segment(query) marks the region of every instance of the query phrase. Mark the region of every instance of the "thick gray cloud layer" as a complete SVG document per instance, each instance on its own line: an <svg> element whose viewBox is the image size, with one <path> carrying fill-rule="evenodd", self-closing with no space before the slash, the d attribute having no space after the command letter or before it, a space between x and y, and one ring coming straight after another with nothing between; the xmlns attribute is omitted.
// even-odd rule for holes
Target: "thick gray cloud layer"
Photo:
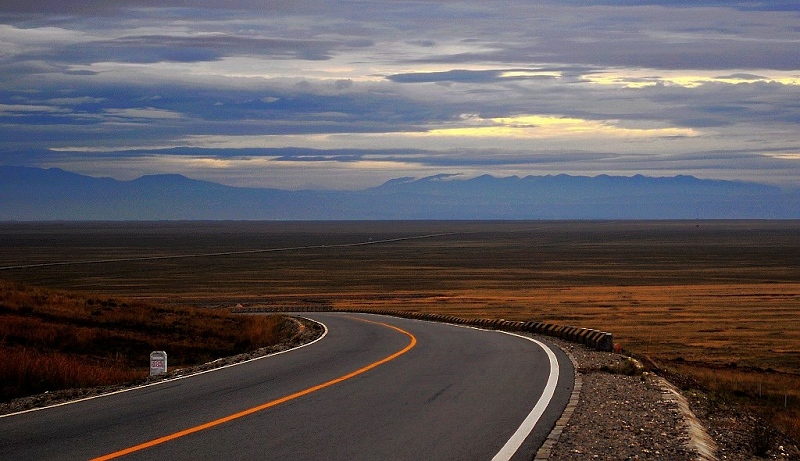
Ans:
<svg viewBox="0 0 800 461"><path fill-rule="evenodd" d="M293 2L146 0L39 2L9 0L0 5L0 163L59 167L85 173L128 178L147 173L172 172L239 185L300 188L359 188L401 176L510 174L692 174L701 177L763 181L800 186L800 32L797 2L721 1L561 1Z"/></svg>

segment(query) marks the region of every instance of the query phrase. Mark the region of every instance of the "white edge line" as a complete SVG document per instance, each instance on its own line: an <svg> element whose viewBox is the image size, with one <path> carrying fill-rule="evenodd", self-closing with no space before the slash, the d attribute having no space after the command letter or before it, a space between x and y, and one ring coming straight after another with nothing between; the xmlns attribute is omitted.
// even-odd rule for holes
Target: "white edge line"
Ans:
<svg viewBox="0 0 800 461"><path fill-rule="evenodd" d="M307 320L315 322L322 326L324 330L322 335L318 338L311 342L285 350L271 353L266 355L214 368L153 383L123 389L111 392L64 402L43 407L39 407L8 414L0 415L0 419L37 411L44 410L109 396L173 382L179 380L221 370L227 368L240 365L297 350L304 347L309 346L323 339L328 334L328 328L324 323L303 317Z"/></svg>
<svg viewBox="0 0 800 461"><path fill-rule="evenodd" d="M492 459L492 461L509 461L516 453L521 445L532 431L551 401L556 389L559 376L559 367L557 359L553 351L545 344L533 338L506 331L498 330L491 330L468 325L456 324L442 322L440 323L459 327L491 332L497 332L531 341L541 347L548 357L550 368L548 379L542 394L536 404L517 430L500 450ZM407 320L428 321L423 319L409 319ZM372 315L384 315L382 314L369 314Z"/></svg>
<svg viewBox="0 0 800 461"><path fill-rule="evenodd" d="M501 332L503 333L529 340L535 343L543 349L548 357L550 365L550 370L547 383L539 400L517 430L498 453L493 457L492 461L506 461L511 459L531 432L551 401L554 394L559 376L559 366L555 355L551 349L536 339L508 332Z"/></svg>

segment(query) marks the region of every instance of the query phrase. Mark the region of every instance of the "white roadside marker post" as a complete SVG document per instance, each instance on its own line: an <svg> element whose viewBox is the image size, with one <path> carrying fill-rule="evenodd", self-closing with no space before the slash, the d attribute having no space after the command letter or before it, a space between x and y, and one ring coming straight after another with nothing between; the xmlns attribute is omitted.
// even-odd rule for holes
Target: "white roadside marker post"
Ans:
<svg viewBox="0 0 800 461"><path fill-rule="evenodd" d="M150 355L150 376L161 374L167 372L167 353L164 351L153 351Z"/></svg>

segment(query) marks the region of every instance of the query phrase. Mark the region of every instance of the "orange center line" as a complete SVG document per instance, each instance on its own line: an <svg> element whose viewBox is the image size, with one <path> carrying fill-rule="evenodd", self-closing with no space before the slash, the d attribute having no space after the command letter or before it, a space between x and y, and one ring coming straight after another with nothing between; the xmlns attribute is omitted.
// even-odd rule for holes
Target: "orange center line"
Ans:
<svg viewBox="0 0 800 461"><path fill-rule="evenodd" d="M412 349L417 343L416 337L409 332L392 325L363 319L356 319L366 322L381 325L395 330L411 338L409 344L402 349L384 358L345 375L286 396L203 424L189 428L118 451L92 459L92 461L100 461L114 459L188 435L208 429L255 413L278 405L350 379L397 358Z"/></svg>

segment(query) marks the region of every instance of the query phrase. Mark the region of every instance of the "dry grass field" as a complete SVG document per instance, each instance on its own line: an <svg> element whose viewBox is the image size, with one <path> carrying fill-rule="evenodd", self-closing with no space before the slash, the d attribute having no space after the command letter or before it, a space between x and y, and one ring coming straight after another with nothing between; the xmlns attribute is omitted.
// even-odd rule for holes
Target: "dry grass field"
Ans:
<svg viewBox="0 0 800 461"><path fill-rule="evenodd" d="M324 305L337 308L420 310L463 316L545 321L608 330L625 349L651 358L659 365L691 376L704 385L763 408L799 439L800 401L800 221L701 221L593 222L344 222L310 223L223 222L0 224L0 267L59 262L115 261L0 269L0 279L155 302L220 308L237 304L283 306ZM388 239L432 234L427 238L381 242ZM360 241L374 244L345 246Z"/></svg>
<svg viewBox="0 0 800 461"><path fill-rule="evenodd" d="M79 293L55 290L0 281L0 402L49 391L141 381L149 375L149 352L155 350L168 350L170 367L190 366L276 344L289 332L293 323L283 316L236 316L225 311L172 306L166 307L139 302L89 296Z"/></svg>

